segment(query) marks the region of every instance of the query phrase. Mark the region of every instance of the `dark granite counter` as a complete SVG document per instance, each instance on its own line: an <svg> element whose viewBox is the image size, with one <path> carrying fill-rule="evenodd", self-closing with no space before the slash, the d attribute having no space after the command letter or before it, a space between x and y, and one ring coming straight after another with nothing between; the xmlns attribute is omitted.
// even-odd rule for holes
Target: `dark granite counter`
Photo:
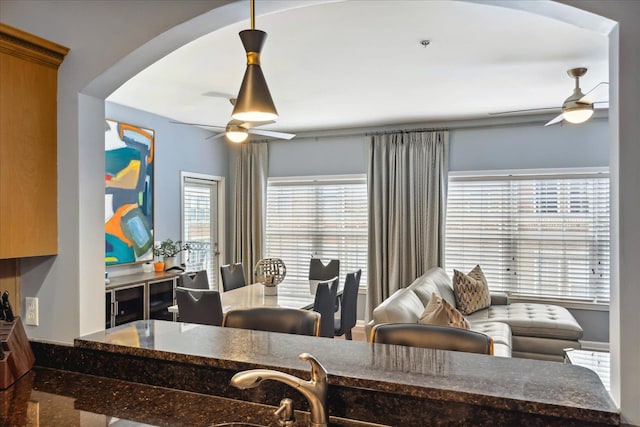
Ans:
<svg viewBox="0 0 640 427"><path fill-rule="evenodd" d="M274 407L224 398L168 389L101 377L43 368L37 368L23 377L9 389L0 391L0 426L15 427L30 426L49 427L65 427L80 426L85 427L124 426L137 427L147 426L200 427L229 422L255 423L261 425L277 425L274 419ZM361 427L374 425L333 419L331 425L345 427ZM303 423L307 422L308 414L297 411L296 418Z"/></svg>
<svg viewBox="0 0 640 427"><path fill-rule="evenodd" d="M272 368L308 378L308 365L296 357L306 351L317 357L329 372L329 408L332 415L352 419L389 424L426 425L430 423L488 425L579 425L620 424L619 413L596 373L584 368L560 363L384 345L159 321L140 321L76 339L75 351L56 363L73 365L73 370L201 393L274 404L290 390L281 385L263 386L252 391L239 391L228 385L228 379L237 371L255 368ZM37 359L56 358L45 349L36 347Z"/></svg>

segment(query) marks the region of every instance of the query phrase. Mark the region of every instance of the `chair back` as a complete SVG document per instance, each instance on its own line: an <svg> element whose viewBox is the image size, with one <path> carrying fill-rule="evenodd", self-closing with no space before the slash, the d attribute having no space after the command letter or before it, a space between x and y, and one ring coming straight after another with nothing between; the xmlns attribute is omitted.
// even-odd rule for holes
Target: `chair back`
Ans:
<svg viewBox="0 0 640 427"><path fill-rule="evenodd" d="M317 258L310 258L309 276L309 280L329 280L335 277L339 276L339 271L340 261L336 259L330 260L328 264L324 265L321 259Z"/></svg>
<svg viewBox="0 0 640 427"><path fill-rule="evenodd" d="M252 308L240 308L227 311L224 316L223 323L224 327L238 328L283 333L314 336L318 336L320 331L320 315L314 311L279 307L256 307Z"/></svg>
<svg viewBox="0 0 640 427"><path fill-rule="evenodd" d="M245 286L246 285L246 281L243 268L241 263L237 263L231 264L224 265L220 267L223 287L224 291L228 291Z"/></svg>
<svg viewBox="0 0 640 427"><path fill-rule="evenodd" d="M319 282L316 289L313 311L314 311L320 314L320 336L332 338L334 337L334 307L336 299L338 286L340 278L336 277L330 280Z"/></svg>
<svg viewBox="0 0 640 427"><path fill-rule="evenodd" d="M375 325L371 332L371 341L375 343L390 344L426 348L475 353L493 355L493 339L486 335L478 332L448 326L413 323L389 323Z"/></svg>
<svg viewBox="0 0 640 427"><path fill-rule="evenodd" d="M358 271L346 274L345 281L342 295L340 321L339 327L335 331L335 335L339 336L347 333L347 339L351 339L351 329L356 325L357 317L357 299L360 281L362 271L360 268Z"/></svg>
<svg viewBox="0 0 640 427"><path fill-rule="evenodd" d="M220 295L218 291L212 290L192 289L176 287L176 297L180 322L192 323L218 326L222 326L223 315Z"/></svg>
<svg viewBox="0 0 640 427"><path fill-rule="evenodd" d="M195 272L188 272L182 273L178 276L177 281L177 286L180 287L194 289L210 289L209 284L208 275L206 270L202 270Z"/></svg>

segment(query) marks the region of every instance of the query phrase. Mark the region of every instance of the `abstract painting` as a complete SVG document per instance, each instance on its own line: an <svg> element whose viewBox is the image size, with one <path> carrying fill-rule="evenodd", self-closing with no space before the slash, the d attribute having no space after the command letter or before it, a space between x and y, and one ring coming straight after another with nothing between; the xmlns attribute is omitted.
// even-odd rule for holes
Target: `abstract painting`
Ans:
<svg viewBox="0 0 640 427"><path fill-rule="evenodd" d="M153 259L153 223L154 131L125 123L105 119L105 262L107 266L149 261Z"/></svg>

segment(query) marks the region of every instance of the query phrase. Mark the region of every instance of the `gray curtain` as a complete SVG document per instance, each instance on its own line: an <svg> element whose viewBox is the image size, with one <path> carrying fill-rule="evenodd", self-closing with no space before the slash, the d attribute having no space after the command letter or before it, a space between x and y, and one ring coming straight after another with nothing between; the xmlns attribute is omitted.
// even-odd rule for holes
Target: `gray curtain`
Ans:
<svg viewBox="0 0 640 427"><path fill-rule="evenodd" d="M267 143L246 143L241 146L239 155L237 159L236 166L234 189L234 227L232 237L233 262L242 262L247 282L253 283L255 265L263 256L266 190L268 171L268 150Z"/></svg>
<svg viewBox="0 0 640 427"><path fill-rule="evenodd" d="M444 233L448 163L448 131L431 131L427 132L406 132L372 135L370 144L368 174L369 236L367 311L369 315L374 308L398 289L405 287L431 267L444 265Z"/></svg>

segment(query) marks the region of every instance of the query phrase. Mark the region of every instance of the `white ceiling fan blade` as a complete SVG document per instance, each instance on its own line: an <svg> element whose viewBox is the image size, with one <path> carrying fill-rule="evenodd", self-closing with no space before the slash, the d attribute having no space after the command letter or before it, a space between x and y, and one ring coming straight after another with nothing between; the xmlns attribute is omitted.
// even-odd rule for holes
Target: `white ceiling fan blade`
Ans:
<svg viewBox="0 0 640 427"><path fill-rule="evenodd" d="M593 105L594 109L608 109L609 107L609 102L607 101L604 101L600 102L594 102Z"/></svg>
<svg viewBox="0 0 640 427"><path fill-rule="evenodd" d="M545 124L544 126L547 126L555 124L561 122L563 119L563 114L560 114Z"/></svg>
<svg viewBox="0 0 640 427"><path fill-rule="evenodd" d="M209 140L210 138L212 140L224 137L226 134L226 132L222 132L222 133L215 134L207 137L205 140Z"/></svg>
<svg viewBox="0 0 640 427"><path fill-rule="evenodd" d="M609 82L600 82L593 88L577 101L583 103L590 103L601 102L604 100L608 100L608 88Z"/></svg>
<svg viewBox="0 0 640 427"><path fill-rule="evenodd" d="M209 91L207 92L202 93L202 96L213 97L224 98L228 100L236 97L233 95L228 93L215 91Z"/></svg>
<svg viewBox="0 0 640 427"><path fill-rule="evenodd" d="M287 140L291 139L296 136L295 134L280 132L266 130L250 129L247 131L251 134L266 136L282 139L287 139Z"/></svg>
<svg viewBox="0 0 640 427"><path fill-rule="evenodd" d="M527 112L538 111L552 110L556 110L556 111L560 109L559 107L545 107L543 108L533 108L529 109L513 110L509 111L497 112L489 113L489 115L499 115L514 114Z"/></svg>
<svg viewBox="0 0 640 427"><path fill-rule="evenodd" d="M223 126L220 126L205 124L191 123L174 121L170 121L170 123L175 124L185 125L196 126L207 127L224 129L227 127Z"/></svg>
<svg viewBox="0 0 640 427"><path fill-rule="evenodd" d="M247 122L239 123L239 126L249 129L254 127L266 125L276 123L276 121L274 120L269 120L271 121L255 122Z"/></svg>

